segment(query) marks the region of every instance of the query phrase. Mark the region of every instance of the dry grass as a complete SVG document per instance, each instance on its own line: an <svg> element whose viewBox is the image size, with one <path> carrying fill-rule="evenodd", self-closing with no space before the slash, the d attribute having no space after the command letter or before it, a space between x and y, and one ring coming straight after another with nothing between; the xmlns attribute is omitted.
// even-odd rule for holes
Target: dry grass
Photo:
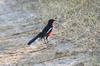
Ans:
<svg viewBox="0 0 100 66"><path fill-rule="evenodd" d="M67 0L61 0L63 1L59 0L39 0L39 3L41 12L41 16L44 18L55 18L60 19L58 18L65 20L63 19L67 20L65 19L71 19L71 16L73 18L74 17L76 20L77 17L79 20L80 15L82 20L83 19L86 17L91 18L96 17L97 16L93 16L97 13L95 10L96 9L94 5L92 3L94 2L91 0L69 0L71 1ZM99 7L98 4L97 6ZM99 11L98 13L100 13ZM75 17L74 16L76 16L76 18ZM96 6L96 3L95 4Z"/></svg>
<svg viewBox="0 0 100 66"><path fill-rule="evenodd" d="M8 10L8 12L14 12L17 10L19 10L23 12L27 12L25 14L30 13L31 15L26 15L32 17L28 18L23 16L22 17L26 19L20 21L20 17L15 20L12 20L15 18L12 18L10 22L8 18L9 25L11 21L13 22L14 26L9 26L8 24L0 27L1 28L0 32L4 32L5 35L0 40L0 46L1 44L0 53L0 65L3 66L7 66L10 64L13 66L13 64L15 64L14 66L18 66L22 65L22 66L26 65L30 66L34 64L43 64L47 65L51 63L51 65L56 64L64 64L62 63L66 64L65 66L68 64L69 64L69 66L79 65L90 66L100 66L100 42L100 0L38 0L38 4L37 2L35 5L33 0L16 0L14 1L10 0L13 2L17 1L16 2L15 4L9 4L13 10L11 11ZM41 29L41 28L47 24L48 19L50 19L51 18L56 18L58 22L58 24L53 24L55 25L54 29L55 28L51 36L50 40L51 42L47 44L41 44L44 42L38 40L31 45L32 46L27 46L27 42L37 34ZM33 12L36 11L35 13L39 13L40 16L35 18L35 17L30 16L34 13ZM14 17L17 14L13 14ZM38 12L38 8L39 6L39 10ZM19 29L14 29L17 28ZM59 65L54 65L57 66Z"/></svg>
<svg viewBox="0 0 100 66"><path fill-rule="evenodd" d="M94 0L96 1L92 0L38 0L40 10L41 18L45 18L47 20L51 18L56 18L59 22L60 25L55 27L56 29L54 34L55 36L56 37L61 39L61 41L73 40L76 41L76 44L81 44L82 48L86 48L87 49L87 53L90 54L93 59L92 60L90 63L93 63L91 64L95 65L100 62L100 58L98 62L97 59L98 61L97 57L97 53L98 54L100 53L95 51L100 50L95 48L99 47L100 49L99 41L100 43L100 36L98 37L95 36L99 34L100 34L100 25L99 27L100 23L100 0ZM63 26L62 28L60 27ZM94 50L95 49L97 50Z"/></svg>

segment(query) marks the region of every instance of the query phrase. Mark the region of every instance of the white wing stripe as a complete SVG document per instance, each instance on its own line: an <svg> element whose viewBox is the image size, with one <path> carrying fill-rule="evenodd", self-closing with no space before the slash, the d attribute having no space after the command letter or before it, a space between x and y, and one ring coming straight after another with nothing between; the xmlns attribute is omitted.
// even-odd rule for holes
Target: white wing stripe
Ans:
<svg viewBox="0 0 100 66"><path fill-rule="evenodd" d="M47 32L46 34L51 30L53 29L51 27Z"/></svg>

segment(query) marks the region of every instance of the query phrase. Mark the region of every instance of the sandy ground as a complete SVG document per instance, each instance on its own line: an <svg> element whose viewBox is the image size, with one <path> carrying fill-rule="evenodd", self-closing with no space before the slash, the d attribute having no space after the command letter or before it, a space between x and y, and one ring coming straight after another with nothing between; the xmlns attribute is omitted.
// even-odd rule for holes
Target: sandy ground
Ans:
<svg viewBox="0 0 100 66"><path fill-rule="evenodd" d="M50 38L49 37L50 42L45 44L43 40L37 40L30 46L27 45L27 42L33 38L36 34L40 32L41 28L42 27L47 24L45 20L45 22L43 25L43 23L39 17L39 12L35 5L37 4L37 3L31 0L27 1L28 0L23 1L15 0L16 1L8 0L1 0L0 3L0 66L100 66L100 28L100 24L98 21L96 26L95 27L94 25L95 29L92 27L92 23L87 29L87 27L83 29L84 25L83 27L79 29L76 27L69 28L71 27L70 26L74 24L74 27L75 25L76 22L72 21L72 23L70 20L66 22L66 21L61 23L61 25L57 24L56 26L55 24L54 30ZM71 32L74 30L70 30L73 29L77 31L75 32ZM33 7L33 9L28 8L30 7ZM21 4L23 5L20 5ZM60 30L62 31L59 31Z"/></svg>

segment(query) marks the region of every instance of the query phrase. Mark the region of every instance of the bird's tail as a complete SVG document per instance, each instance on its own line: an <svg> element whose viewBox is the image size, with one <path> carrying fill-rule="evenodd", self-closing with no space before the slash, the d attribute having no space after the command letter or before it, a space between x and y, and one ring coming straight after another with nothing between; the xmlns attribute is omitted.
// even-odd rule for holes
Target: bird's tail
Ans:
<svg viewBox="0 0 100 66"><path fill-rule="evenodd" d="M41 34L40 32L37 36L28 42L28 45L32 44L37 38L41 36Z"/></svg>

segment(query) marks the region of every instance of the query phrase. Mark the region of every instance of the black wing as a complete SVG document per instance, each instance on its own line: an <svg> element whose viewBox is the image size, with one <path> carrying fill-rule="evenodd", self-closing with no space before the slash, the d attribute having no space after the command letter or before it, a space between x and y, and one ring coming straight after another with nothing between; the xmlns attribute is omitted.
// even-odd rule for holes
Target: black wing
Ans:
<svg viewBox="0 0 100 66"><path fill-rule="evenodd" d="M42 32L44 35L45 36L50 29L51 28L53 27L49 25L48 25L45 27L44 28L42 31Z"/></svg>

